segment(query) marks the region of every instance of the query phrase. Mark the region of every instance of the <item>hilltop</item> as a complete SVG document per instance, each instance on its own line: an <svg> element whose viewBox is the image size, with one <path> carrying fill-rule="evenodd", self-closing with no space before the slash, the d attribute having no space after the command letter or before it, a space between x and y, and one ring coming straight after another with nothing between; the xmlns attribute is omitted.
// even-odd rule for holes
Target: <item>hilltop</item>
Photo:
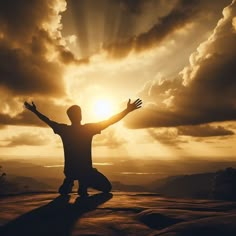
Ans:
<svg viewBox="0 0 236 236"><path fill-rule="evenodd" d="M36 236L69 235L138 235L155 235L170 236L202 235L200 236L218 235L231 236L236 235L236 203L227 201L201 200L181 199L161 197L156 194L146 193L135 193L115 192L112 194L95 194L87 199L81 199L77 195L73 194L67 197L61 197L56 194L51 193L33 194L26 194L0 198L1 211L0 224L0 236L27 236L32 235Z"/></svg>

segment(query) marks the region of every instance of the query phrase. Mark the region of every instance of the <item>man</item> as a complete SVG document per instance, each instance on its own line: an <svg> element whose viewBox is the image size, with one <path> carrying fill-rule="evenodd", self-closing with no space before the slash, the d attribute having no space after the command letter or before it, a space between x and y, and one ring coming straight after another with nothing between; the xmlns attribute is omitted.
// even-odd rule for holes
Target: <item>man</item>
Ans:
<svg viewBox="0 0 236 236"><path fill-rule="evenodd" d="M76 105L71 106L67 111L67 114L71 122L71 125L61 124L51 120L47 117L38 111L34 103L30 104L26 102L24 104L26 108L36 114L39 118L53 129L54 133L60 135L64 149L64 156L65 160L64 165L64 170L65 178L63 183L59 189L59 194L66 195L72 191L74 180L79 180L79 185L78 194L81 196L88 196L87 189L90 187L106 193L110 192L112 187L108 179L101 173L96 170L92 165L91 147L92 143L92 139L94 135L99 134L107 127L119 121L129 113L137 109L141 108L142 102L139 98L132 103L129 98L126 109L106 120L96 123L81 124L82 117L81 108Z"/></svg>

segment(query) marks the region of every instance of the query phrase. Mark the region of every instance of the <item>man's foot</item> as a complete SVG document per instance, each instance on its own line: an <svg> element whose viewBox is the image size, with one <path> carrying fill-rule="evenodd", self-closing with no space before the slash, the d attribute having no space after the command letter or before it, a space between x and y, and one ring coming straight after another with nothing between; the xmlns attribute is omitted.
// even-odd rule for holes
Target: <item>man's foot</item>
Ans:
<svg viewBox="0 0 236 236"><path fill-rule="evenodd" d="M60 187L58 191L61 195L66 195L72 192L73 184L74 186L73 182L70 182L64 181L62 185Z"/></svg>

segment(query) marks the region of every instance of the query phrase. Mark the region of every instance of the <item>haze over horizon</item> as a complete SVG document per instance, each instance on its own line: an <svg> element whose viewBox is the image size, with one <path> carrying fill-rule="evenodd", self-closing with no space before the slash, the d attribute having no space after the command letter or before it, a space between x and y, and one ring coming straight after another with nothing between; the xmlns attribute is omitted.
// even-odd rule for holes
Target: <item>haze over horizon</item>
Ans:
<svg viewBox="0 0 236 236"><path fill-rule="evenodd" d="M119 156L134 159L143 159L147 158L169 160L204 159L209 161L222 160L236 160L236 134L236 101L235 97L236 85L236 1L224 0L211 1L181 0L158 1L154 0L68 0L16 1L10 0L0 2L0 90L1 94L0 107L0 155L14 159L18 156L28 156L30 161L32 156L52 157L63 157L61 140L35 116L23 108L23 101L35 102L39 110L53 120L62 123L69 123L65 109L74 104L80 105L83 113L83 123L100 121L124 109L129 98L134 99L140 97L143 101L143 107L129 115L121 122L110 127L95 138L93 144L93 154L95 158L100 156L112 160Z"/></svg>

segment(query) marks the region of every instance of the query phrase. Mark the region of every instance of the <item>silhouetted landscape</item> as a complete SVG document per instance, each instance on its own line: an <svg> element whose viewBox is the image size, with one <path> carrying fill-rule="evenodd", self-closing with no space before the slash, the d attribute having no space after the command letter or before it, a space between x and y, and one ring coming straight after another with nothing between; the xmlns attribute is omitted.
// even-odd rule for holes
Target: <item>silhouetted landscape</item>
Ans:
<svg viewBox="0 0 236 236"><path fill-rule="evenodd" d="M54 186L61 180L52 178L39 180L34 177L25 177L3 174L0 180L0 188L1 192L0 199L1 208L0 223L0 236L23 236L80 235L160 235L192 236L197 235L207 236L211 235L220 236L233 236L236 232L235 222L236 216L236 194L236 169L228 168L223 170L209 173L194 174L171 176L154 181L145 185L130 185L112 180L113 188L113 194L90 192L90 197L83 199L74 193L66 196L59 196ZM26 168L40 168L31 164L27 167L21 162L6 162L4 166L10 171L17 170L21 172Z"/></svg>
<svg viewBox="0 0 236 236"><path fill-rule="evenodd" d="M187 161L174 162L150 160L142 162L142 172L140 172L140 167L135 160L128 160L124 161L114 160L111 164L111 161L108 166L97 163L99 168L111 179L114 191L141 192L151 192L170 197L204 199L212 199L235 200L235 195L236 169L236 162L217 162ZM57 192L59 186L63 177L62 172L62 167L48 163L38 162L41 164L32 164L27 161L21 160L9 161L5 160L1 162L1 174L5 173L1 178L1 194L3 195L30 192ZM132 166L132 172L127 172L129 166ZM74 189L76 192L76 185Z"/></svg>
<svg viewBox="0 0 236 236"><path fill-rule="evenodd" d="M153 162L158 162L151 160L143 165L146 175L133 174L133 179L128 182L125 169L129 161L127 160L123 167L118 161L113 163L113 168L120 173L110 176L113 187L112 194L98 193L90 188L90 197L81 199L75 192L65 196L58 195L57 190L61 180L61 167L45 167L53 163L32 164L23 160L8 161L4 159L1 163L0 196L1 211L0 222L0 236L19 236L84 235L159 235L196 236L200 235L233 236L236 232L235 222L236 218L236 185L236 168L217 168L229 165L235 166L235 162L209 162L204 168L202 162L195 161L191 162L171 163L161 161L154 167ZM197 169L202 170L217 170L211 172L195 173ZM150 174L152 181L150 181L150 176L145 179L150 166L152 166ZM153 175L153 171L162 172L162 176ZM170 174L182 172L186 174L176 175ZM177 170L179 165L186 170ZM111 177L119 178L119 182ZM107 167L101 166L105 171ZM131 164L135 160L130 160ZM176 172L172 172L175 167Z"/></svg>

